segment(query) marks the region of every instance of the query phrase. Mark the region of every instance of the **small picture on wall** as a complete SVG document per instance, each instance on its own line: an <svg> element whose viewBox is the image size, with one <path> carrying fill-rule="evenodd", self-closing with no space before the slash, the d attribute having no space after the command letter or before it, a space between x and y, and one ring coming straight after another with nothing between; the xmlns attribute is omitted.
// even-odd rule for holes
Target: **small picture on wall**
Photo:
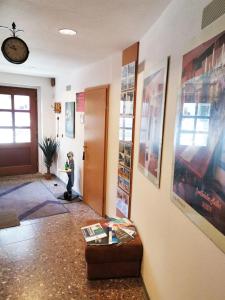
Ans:
<svg viewBox="0 0 225 300"><path fill-rule="evenodd" d="M130 169L128 169L124 167L123 172L124 179L125 178L128 180L130 180Z"/></svg>
<svg viewBox="0 0 225 300"><path fill-rule="evenodd" d="M133 89L135 84L135 76L130 76L129 78L128 76L128 80L127 87L129 89Z"/></svg>
<svg viewBox="0 0 225 300"><path fill-rule="evenodd" d="M118 176L118 186L123 189L124 189L124 182L122 177L120 176Z"/></svg>
<svg viewBox="0 0 225 300"><path fill-rule="evenodd" d="M131 101L125 101L124 104L124 111L126 115L133 115L133 102Z"/></svg>
<svg viewBox="0 0 225 300"><path fill-rule="evenodd" d="M130 191L130 182L129 181L124 179L124 189L128 194Z"/></svg>
<svg viewBox="0 0 225 300"><path fill-rule="evenodd" d="M124 132L124 138L123 136L124 140L124 141L131 142L132 140L132 128L130 129L125 129Z"/></svg>
<svg viewBox="0 0 225 300"><path fill-rule="evenodd" d="M128 180L130 180L130 169L128 169L121 165L119 165L118 168L118 174L122 177Z"/></svg>
<svg viewBox="0 0 225 300"><path fill-rule="evenodd" d="M129 168L131 168L131 157L126 155L124 157L124 165Z"/></svg>
<svg viewBox="0 0 225 300"><path fill-rule="evenodd" d="M127 92L127 96L126 100L132 102L134 101L134 92L133 91L129 91Z"/></svg>
<svg viewBox="0 0 225 300"><path fill-rule="evenodd" d="M122 92L121 95L121 101L126 101L127 93L126 92Z"/></svg>
<svg viewBox="0 0 225 300"><path fill-rule="evenodd" d="M132 144L130 143L125 143L124 146L124 152L126 155L127 156L131 156Z"/></svg>
<svg viewBox="0 0 225 300"><path fill-rule="evenodd" d="M135 85L135 62L131 62L133 63L128 64L128 73L127 88L129 89L133 89Z"/></svg>
<svg viewBox="0 0 225 300"><path fill-rule="evenodd" d="M124 144L125 143L121 142L119 144L119 163L123 165L124 163Z"/></svg>
<svg viewBox="0 0 225 300"><path fill-rule="evenodd" d="M134 92L132 91L128 91L126 97L126 101L124 102L124 106L125 114L128 115L133 115L134 99Z"/></svg>
<svg viewBox="0 0 225 300"><path fill-rule="evenodd" d="M128 74L128 65L124 65L122 68L122 75L121 73L122 77L123 78L127 78Z"/></svg>
<svg viewBox="0 0 225 300"><path fill-rule="evenodd" d="M119 213L122 218L122 216L124 217L128 217L128 211L129 199L129 195L127 195L124 191L119 188L117 190L117 202L116 206L118 211L119 209Z"/></svg>
<svg viewBox="0 0 225 300"><path fill-rule="evenodd" d="M135 62L131 62L133 63L128 64L128 76L135 76Z"/></svg>
<svg viewBox="0 0 225 300"><path fill-rule="evenodd" d="M126 129L132 129L133 125L133 118L131 117L125 117L124 120L124 125Z"/></svg>
<svg viewBox="0 0 225 300"><path fill-rule="evenodd" d="M66 102L65 105L65 135L70 138L74 138L75 136L75 102Z"/></svg>
<svg viewBox="0 0 225 300"><path fill-rule="evenodd" d="M121 115L124 114L124 110L125 110L124 106L125 102L124 101L120 101L120 113Z"/></svg>
<svg viewBox="0 0 225 300"><path fill-rule="evenodd" d="M130 184L129 180L127 180L124 178L120 176L118 176L118 186L122 189L128 193L129 193L130 189Z"/></svg>

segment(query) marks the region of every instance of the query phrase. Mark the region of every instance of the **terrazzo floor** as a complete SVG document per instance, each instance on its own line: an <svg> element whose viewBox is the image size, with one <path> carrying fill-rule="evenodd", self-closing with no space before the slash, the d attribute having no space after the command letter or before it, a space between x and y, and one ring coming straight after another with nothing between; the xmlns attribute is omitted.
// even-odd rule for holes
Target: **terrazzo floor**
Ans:
<svg viewBox="0 0 225 300"><path fill-rule="evenodd" d="M85 223L87 219L97 218L99 217L95 212L82 202L66 204L70 212L69 213L38 219L21 222L21 226L0 230L0 300L29 300L68 299L73 300L94 299L146 299L146 297L141 279L137 278L117 279L90 281L86 280L86 267L84 257L84 248L85 244L80 229Z"/></svg>

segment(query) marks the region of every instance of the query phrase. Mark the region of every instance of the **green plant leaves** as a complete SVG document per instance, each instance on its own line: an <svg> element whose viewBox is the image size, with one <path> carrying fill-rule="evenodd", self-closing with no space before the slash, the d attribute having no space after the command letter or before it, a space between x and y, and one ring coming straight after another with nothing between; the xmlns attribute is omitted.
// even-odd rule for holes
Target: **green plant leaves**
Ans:
<svg viewBox="0 0 225 300"><path fill-rule="evenodd" d="M50 168L52 164L55 153L56 155L57 149L59 145L55 138L49 138L45 137L41 143L39 143L39 146L43 152L44 156L44 162L47 168L47 171L50 172Z"/></svg>

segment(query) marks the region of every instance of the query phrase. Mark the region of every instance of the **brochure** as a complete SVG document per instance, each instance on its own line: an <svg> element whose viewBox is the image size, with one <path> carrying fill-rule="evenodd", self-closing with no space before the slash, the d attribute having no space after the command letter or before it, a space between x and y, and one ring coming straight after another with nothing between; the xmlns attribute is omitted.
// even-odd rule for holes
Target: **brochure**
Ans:
<svg viewBox="0 0 225 300"><path fill-rule="evenodd" d="M119 242L116 236L115 230L112 229L112 227L108 227L104 228L104 229L107 234L107 236L102 238L97 239L87 242L88 245L108 245L117 244Z"/></svg>
<svg viewBox="0 0 225 300"><path fill-rule="evenodd" d="M111 217L107 218L107 220L108 222L113 224L114 225L120 225L127 226L131 226L134 224L131 221L126 218L112 217Z"/></svg>
<svg viewBox="0 0 225 300"><path fill-rule="evenodd" d="M96 223L88 226L82 227L81 230L83 234L86 241L87 242L93 241L99 239L101 239L107 237L107 235L103 228L102 227L100 223Z"/></svg>
<svg viewBox="0 0 225 300"><path fill-rule="evenodd" d="M116 235L119 241L119 244L125 243L130 241L134 239L134 237L129 234L122 229L120 228L118 228L117 232L116 230Z"/></svg>

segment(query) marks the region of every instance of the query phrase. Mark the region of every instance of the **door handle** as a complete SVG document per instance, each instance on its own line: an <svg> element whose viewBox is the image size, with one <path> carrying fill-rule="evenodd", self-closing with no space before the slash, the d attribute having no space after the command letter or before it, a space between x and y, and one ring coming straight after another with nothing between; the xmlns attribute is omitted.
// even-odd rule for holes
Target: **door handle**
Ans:
<svg viewBox="0 0 225 300"><path fill-rule="evenodd" d="M85 146L84 144L83 147L84 151L83 149L83 155L82 160L85 160L85 151L87 148L86 144Z"/></svg>

